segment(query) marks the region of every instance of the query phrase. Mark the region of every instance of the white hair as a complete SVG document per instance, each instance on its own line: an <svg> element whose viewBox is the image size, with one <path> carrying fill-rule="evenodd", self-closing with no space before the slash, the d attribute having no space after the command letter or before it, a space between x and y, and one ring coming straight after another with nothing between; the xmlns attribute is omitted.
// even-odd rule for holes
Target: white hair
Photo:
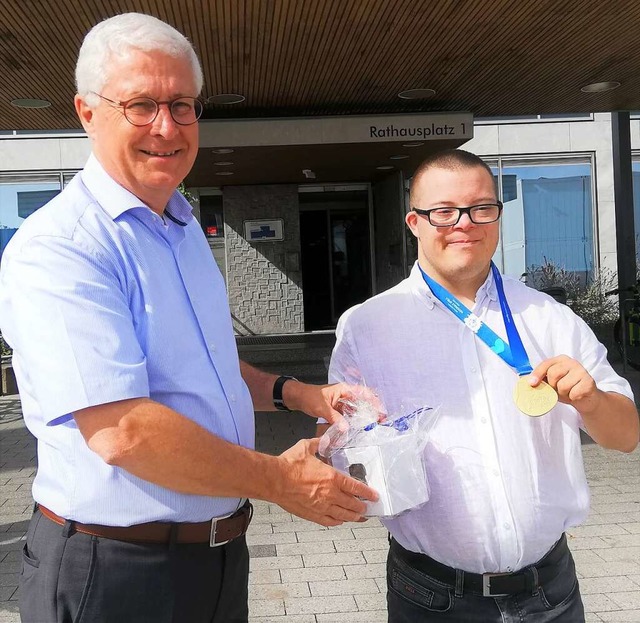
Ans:
<svg viewBox="0 0 640 623"><path fill-rule="evenodd" d="M91 92L100 93L109 77L108 63L113 56L124 56L132 50L140 50L145 52L158 51L175 58L184 58L190 61L198 95L202 89L203 75L199 60L191 44L184 35L168 24L152 16L139 13L126 13L106 19L95 26L86 34L79 52L76 68L76 85L78 94L91 106L97 105L99 99Z"/></svg>

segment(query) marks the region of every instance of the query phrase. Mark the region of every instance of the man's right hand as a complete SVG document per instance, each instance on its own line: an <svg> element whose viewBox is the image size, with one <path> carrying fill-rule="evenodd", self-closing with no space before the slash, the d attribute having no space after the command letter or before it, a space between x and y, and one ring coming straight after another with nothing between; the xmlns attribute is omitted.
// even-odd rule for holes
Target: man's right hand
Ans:
<svg viewBox="0 0 640 623"><path fill-rule="evenodd" d="M277 490L277 499L272 500L284 509L302 518L327 526L336 526L348 521L357 522L362 520L367 505L360 498L374 501L378 501L378 494L364 483L345 475L317 459L315 455L318 449L319 439L305 440L300 441L279 456L282 466L282 477Z"/></svg>

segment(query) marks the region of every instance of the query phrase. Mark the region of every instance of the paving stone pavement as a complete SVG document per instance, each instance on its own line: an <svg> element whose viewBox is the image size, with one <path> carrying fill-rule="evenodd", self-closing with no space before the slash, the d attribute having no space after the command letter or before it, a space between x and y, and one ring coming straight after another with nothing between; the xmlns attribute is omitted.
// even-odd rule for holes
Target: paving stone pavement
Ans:
<svg viewBox="0 0 640 623"><path fill-rule="evenodd" d="M273 504L256 501L254 519L247 536L252 556L250 582L250 623L345 623L386 621L384 570L387 550L387 533L377 520L326 529L295 517ZM640 449L629 455L603 450L594 444L583 446L586 469L592 493L592 511L584 525L571 529L568 534L569 544L575 556L588 622L640 623ZM17 591L22 546L32 507L30 487L35 471L35 442L23 424L18 398L0 396L0 623L18 623ZM313 429L309 419L299 414L257 414L258 444L263 451L280 452L302 434L309 435Z"/></svg>

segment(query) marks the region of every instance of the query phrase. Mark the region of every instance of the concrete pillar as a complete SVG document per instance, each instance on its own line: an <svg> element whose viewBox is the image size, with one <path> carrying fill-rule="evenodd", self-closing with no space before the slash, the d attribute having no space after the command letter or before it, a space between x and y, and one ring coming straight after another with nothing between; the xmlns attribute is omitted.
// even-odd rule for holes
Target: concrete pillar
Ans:
<svg viewBox="0 0 640 623"><path fill-rule="evenodd" d="M405 213L404 196L404 184L403 175L399 170L390 174L372 185L375 235L376 292L381 292L399 283L405 276L405 266L404 217Z"/></svg>

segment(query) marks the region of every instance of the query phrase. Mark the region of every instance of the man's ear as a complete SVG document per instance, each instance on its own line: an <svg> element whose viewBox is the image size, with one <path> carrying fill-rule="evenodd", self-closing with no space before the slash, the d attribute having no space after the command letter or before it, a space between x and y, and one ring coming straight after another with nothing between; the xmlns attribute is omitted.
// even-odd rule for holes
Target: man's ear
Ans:
<svg viewBox="0 0 640 623"><path fill-rule="evenodd" d="M94 128L94 110L90 107L87 104L79 94L76 94L74 98L74 105L78 116L87 135L91 138L93 138Z"/></svg>
<svg viewBox="0 0 640 623"><path fill-rule="evenodd" d="M405 217L405 221L407 225L415 237L419 239L419 235L417 225L418 217L417 213L413 211L409 211Z"/></svg>

